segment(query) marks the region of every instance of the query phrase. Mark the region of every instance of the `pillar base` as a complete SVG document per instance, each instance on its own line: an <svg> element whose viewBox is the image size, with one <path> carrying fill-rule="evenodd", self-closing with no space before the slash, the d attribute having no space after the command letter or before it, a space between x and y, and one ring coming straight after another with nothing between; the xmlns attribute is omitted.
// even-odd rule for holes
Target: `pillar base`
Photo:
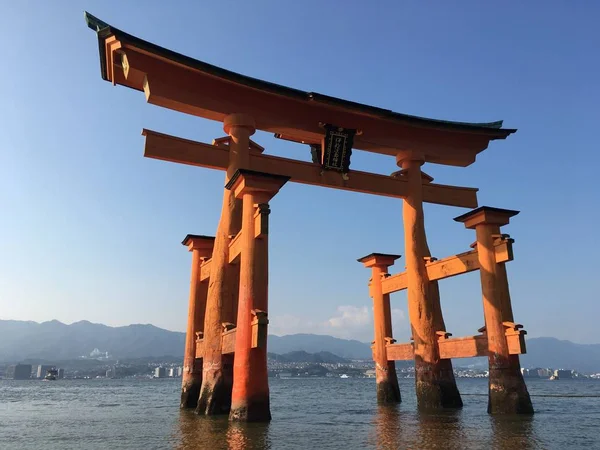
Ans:
<svg viewBox="0 0 600 450"><path fill-rule="evenodd" d="M489 370L489 391L488 414L533 414L534 412L530 396L523 378L521 372L512 368L498 368Z"/></svg>
<svg viewBox="0 0 600 450"><path fill-rule="evenodd" d="M202 381L201 376L197 376L187 380L183 381L182 385L181 396L180 408L184 409L195 408L197 407Z"/></svg>
<svg viewBox="0 0 600 450"><path fill-rule="evenodd" d="M232 405L231 411L229 417L229 421L252 422L268 422L271 420L270 405L270 401L268 395L266 397L253 399L246 402Z"/></svg>
<svg viewBox="0 0 600 450"><path fill-rule="evenodd" d="M228 414L231 408L231 384L227 381L229 377L224 373L227 369L205 373L197 404L196 413L200 415L217 415Z"/></svg>
<svg viewBox="0 0 600 450"><path fill-rule="evenodd" d="M377 370L377 400L378 404L392 404L401 402L401 395L398 383L394 361L388 362L386 371L381 370Z"/></svg>
<svg viewBox="0 0 600 450"><path fill-rule="evenodd" d="M445 409L455 409L462 408L463 404L460 394L458 390L453 372L452 365L450 360L441 360L437 363L428 363L421 361L415 361L415 370L416 390L418 409L422 411Z"/></svg>

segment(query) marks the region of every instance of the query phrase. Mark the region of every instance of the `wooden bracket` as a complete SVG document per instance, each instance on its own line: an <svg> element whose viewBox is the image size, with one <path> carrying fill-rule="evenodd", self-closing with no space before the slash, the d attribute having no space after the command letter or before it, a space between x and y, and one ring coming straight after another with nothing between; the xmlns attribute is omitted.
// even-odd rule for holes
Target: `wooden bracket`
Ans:
<svg viewBox="0 0 600 450"><path fill-rule="evenodd" d="M200 280L203 281L208 280L210 277L211 266L212 258L210 258L201 263L201 267Z"/></svg>
<svg viewBox="0 0 600 450"><path fill-rule="evenodd" d="M267 344L268 324L268 316L267 312L260 310L254 309L250 312L252 312L253 318L251 322L252 332L252 348L265 348Z"/></svg>
<svg viewBox="0 0 600 450"><path fill-rule="evenodd" d="M236 236L230 236L229 249L229 264L238 263L241 252L242 242L242 230Z"/></svg>
<svg viewBox="0 0 600 450"><path fill-rule="evenodd" d="M436 334L438 337L438 342L446 340L451 336L452 336L452 333L449 333L445 331L437 331Z"/></svg>
<svg viewBox="0 0 600 450"><path fill-rule="evenodd" d="M268 216L270 213L270 208L268 203L262 203L257 205L254 216L255 224L255 238L262 238L268 236Z"/></svg>
<svg viewBox="0 0 600 450"><path fill-rule="evenodd" d="M223 332L226 332L231 330L235 328L235 324L228 322L223 322L222 324Z"/></svg>

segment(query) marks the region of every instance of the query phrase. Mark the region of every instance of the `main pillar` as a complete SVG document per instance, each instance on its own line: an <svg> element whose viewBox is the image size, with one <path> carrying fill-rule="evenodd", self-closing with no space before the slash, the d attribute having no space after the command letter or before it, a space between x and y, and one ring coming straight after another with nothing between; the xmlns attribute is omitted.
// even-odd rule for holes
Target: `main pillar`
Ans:
<svg viewBox="0 0 600 450"><path fill-rule="evenodd" d="M240 279L234 362L232 399L230 420L253 422L262 422L271 420L268 380L267 359L266 326L258 337L259 326L267 323L268 305L268 202L290 178L240 169L227 185L243 203L240 268Z"/></svg>
<svg viewBox="0 0 600 450"><path fill-rule="evenodd" d="M373 356L375 364L377 392L377 401L381 404L402 402L395 366L395 361L388 361L386 344L392 341L392 322L390 300L390 294L383 294L382 283L384 277L388 275L388 269L400 255L393 255L374 253L357 260L363 263L365 267L370 267L372 271L370 289L373 300L374 322L374 347Z"/></svg>
<svg viewBox="0 0 600 450"><path fill-rule="evenodd" d="M230 411L231 403L232 377L233 364L231 355L222 355L222 337L223 323L233 323L235 319L238 290L237 279L237 267L229 263L229 249L230 237L236 235L241 230L241 216L242 208L241 201L236 198L230 190L226 189L224 191L221 216L217 230L212 258L205 322L204 339L203 378L197 409L197 414L225 414ZM225 182L229 182L238 168L249 166L250 137L255 131L255 125L252 118L243 114L231 114L224 119L224 131L229 135L229 162Z"/></svg>
<svg viewBox="0 0 600 450"><path fill-rule="evenodd" d="M402 168L402 175L408 180L408 194L403 203L403 212L408 288L408 308L414 342L415 364L415 377L418 408L422 410L445 408L460 408L463 404L455 381L451 359L440 360L436 332L446 330L443 319L437 282L430 282L426 270L426 259L431 256L427 243L424 224L423 204L423 175L420 168L424 161L424 157L416 152L402 152L397 155L397 162Z"/></svg>
<svg viewBox="0 0 600 450"><path fill-rule="evenodd" d="M513 317L505 265L496 263L494 241L501 238L500 227L509 223L510 217L517 215L517 211L486 207L481 207L454 219L464 223L467 228L475 229L477 238L477 249L482 289L486 333L488 341L489 377L489 390L488 413L495 414L532 414L533 409L530 397L520 369L519 355L510 355L504 322L513 322Z"/></svg>
<svg viewBox="0 0 600 450"><path fill-rule="evenodd" d="M187 235L182 244L187 246L192 255L192 263L187 326L185 345L180 408L196 408L202 382L202 359L196 359L196 336L203 333L208 286L208 281L201 282L201 265L212 253L215 238L201 235Z"/></svg>

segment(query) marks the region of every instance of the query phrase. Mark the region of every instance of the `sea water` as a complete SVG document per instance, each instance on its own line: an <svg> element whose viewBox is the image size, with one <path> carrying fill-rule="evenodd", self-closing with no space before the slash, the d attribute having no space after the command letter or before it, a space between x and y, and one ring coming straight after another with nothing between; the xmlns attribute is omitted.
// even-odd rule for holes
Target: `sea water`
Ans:
<svg viewBox="0 0 600 450"><path fill-rule="evenodd" d="M126 379L57 380L52 382L0 380L0 449L183 449L309 449L531 449L600 448L600 380L527 380L536 413L533 417L496 417L487 414L487 379L457 379L464 403L463 410L426 414L417 413L413 379L400 379L403 403L396 406L381 407L376 404L374 379L304 378L275 379L270 379L272 422L268 424L248 424L230 423L226 417L203 417L179 409L180 379Z"/></svg>

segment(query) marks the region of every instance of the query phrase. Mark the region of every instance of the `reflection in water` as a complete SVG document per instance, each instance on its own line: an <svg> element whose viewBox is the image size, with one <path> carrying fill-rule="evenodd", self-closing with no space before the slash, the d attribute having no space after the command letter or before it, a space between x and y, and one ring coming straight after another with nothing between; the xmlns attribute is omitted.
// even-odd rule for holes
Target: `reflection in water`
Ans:
<svg viewBox="0 0 600 450"><path fill-rule="evenodd" d="M469 437L465 431L463 413L461 409L456 410L450 409L445 411L421 413L416 412L417 428L417 440L413 448L422 449L440 448L449 449L464 449Z"/></svg>
<svg viewBox="0 0 600 450"><path fill-rule="evenodd" d="M397 405L379 405L373 419L374 425L373 434L371 432L369 441L374 443L375 448L383 450L390 449L396 449L401 448L402 438L402 431L401 427L403 422L400 417L401 413Z"/></svg>
<svg viewBox="0 0 600 450"><path fill-rule="evenodd" d="M486 448L472 445L477 442L481 443L482 434L478 430L473 430L471 434L465 425L465 419L461 410L450 410L432 413L419 413L413 409L404 411L401 406L378 406L374 419L374 428L369 440L373 447L379 450L404 449L431 449L440 448L447 449Z"/></svg>
<svg viewBox="0 0 600 450"><path fill-rule="evenodd" d="M492 432L492 448L497 449L535 449L542 448L541 441L537 436L533 427L534 416L526 416L511 415L509 416L490 416Z"/></svg>
<svg viewBox="0 0 600 450"><path fill-rule="evenodd" d="M268 435L269 424L249 424L229 422L228 416L199 416L191 411L181 411L178 422L179 428L176 432L177 440L175 447L180 450L232 450L271 449Z"/></svg>

